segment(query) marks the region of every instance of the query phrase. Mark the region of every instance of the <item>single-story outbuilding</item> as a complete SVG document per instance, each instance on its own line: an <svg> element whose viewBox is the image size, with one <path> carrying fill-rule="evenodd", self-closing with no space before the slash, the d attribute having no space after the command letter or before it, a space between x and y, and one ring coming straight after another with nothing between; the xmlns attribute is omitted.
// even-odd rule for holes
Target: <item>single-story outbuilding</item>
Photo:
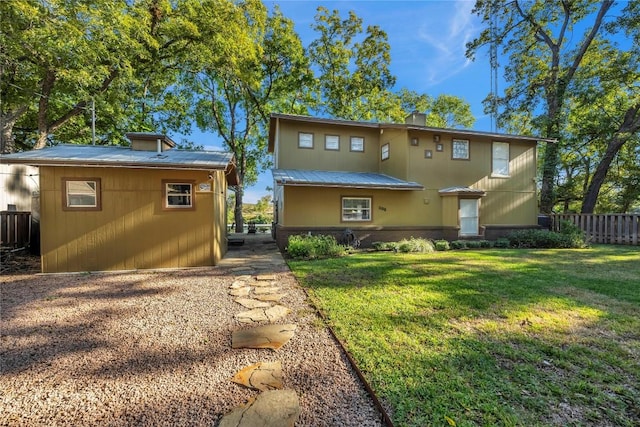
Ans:
<svg viewBox="0 0 640 427"><path fill-rule="evenodd" d="M219 151L190 151L175 149L175 142L163 135L140 133L128 133L132 147L80 145L60 145L37 150L0 156L0 163L36 165L40 170L40 215L42 271L46 273L191 267L216 265L226 251L226 187L238 182L232 153Z"/></svg>

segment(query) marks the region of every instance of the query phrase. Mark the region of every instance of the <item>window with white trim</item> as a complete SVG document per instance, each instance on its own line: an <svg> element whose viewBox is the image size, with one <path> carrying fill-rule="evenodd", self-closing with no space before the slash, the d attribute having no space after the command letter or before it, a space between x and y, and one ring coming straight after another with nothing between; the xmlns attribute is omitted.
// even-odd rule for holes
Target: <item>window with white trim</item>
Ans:
<svg viewBox="0 0 640 427"><path fill-rule="evenodd" d="M465 140L453 139L452 144L452 159L465 160L469 160L470 156L469 155L469 140Z"/></svg>
<svg viewBox="0 0 640 427"><path fill-rule="evenodd" d="M492 176L503 177L508 177L510 173L509 168L509 159L510 155L509 148L509 144L502 142L493 142L492 147Z"/></svg>
<svg viewBox="0 0 640 427"><path fill-rule="evenodd" d="M298 148L313 148L314 144L313 137L313 133L309 133L301 132L299 134Z"/></svg>
<svg viewBox="0 0 640 427"><path fill-rule="evenodd" d="M385 160L389 159L390 153L390 147L389 143L388 143L381 145L381 160Z"/></svg>
<svg viewBox="0 0 640 427"><path fill-rule="evenodd" d="M361 137L352 136L350 139L350 151L359 152L363 152L364 150L364 139L365 138Z"/></svg>
<svg viewBox="0 0 640 427"><path fill-rule="evenodd" d="M63 210L101 210L101 182L99 178L84 178L80 179L74 178L63 178L63 186L64 190L63 205Z"/></svg>
<svg viewBox="0 0 640 427"><path fill-rule="evenodd" d="M342 221L371 221L371 198L361 197L342 197Z"/></svg>
<svg viewBox="0 0 640 427"><path fill-rule="evenodd" d="M333 150L338 151L339 149L339 136L337 135L325 135L325 149L328 150Z"/></svg>
<svg viewBox="0 0 640 427"><path fill-rule="evenodd" d="M164 208L169 209L194 209L193 190L193 182L183 182L163 181L164 185Z"/></svg>

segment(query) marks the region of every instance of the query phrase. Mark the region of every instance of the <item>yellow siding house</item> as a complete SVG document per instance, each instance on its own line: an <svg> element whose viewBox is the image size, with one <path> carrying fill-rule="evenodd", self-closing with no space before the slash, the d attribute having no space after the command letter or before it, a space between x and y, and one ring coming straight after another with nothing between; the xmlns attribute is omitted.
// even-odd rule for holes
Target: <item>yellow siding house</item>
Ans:
<svg viewBox="0 0 640 427"><path fill-rule="evenodd" d="M175 143L163 135L130 133L131 147L74 145L62 145L2 156L2 163L28 164L40 167L40 219L42 272L66 272L215 266L226 251L226 185L237 183L232 153L207 151L186 151L175 149Z"/></svg>
<svg viewBox="0 0 640 427"><path fill-rule="evenodd" d="M270 123L269 150L273 154L274 202L274 233L279 246L284 249L289 235L305 233L341 235L349 228L366 246L375 241L390 241L412 236L439 239L483 238L494 239L517 229L537 227L536 162L536 149L538 141L553 142L541 138L464 130L426 127L424 114L411 114L403 124L360 122L281 114L272 114Z"/></svg>

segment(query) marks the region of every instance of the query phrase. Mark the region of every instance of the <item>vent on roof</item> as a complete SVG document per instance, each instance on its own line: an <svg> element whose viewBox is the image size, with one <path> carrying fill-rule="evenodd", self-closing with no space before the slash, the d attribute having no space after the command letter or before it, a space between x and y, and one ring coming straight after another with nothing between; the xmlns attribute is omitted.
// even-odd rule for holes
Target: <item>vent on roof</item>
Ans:
<svg viewBox="0 0 640 427"><path fill-rule="evenodd" d="M172 149L176 146L175 142L171 140L168 136L160 134L136 133L127 133L126 136L131 142L131 146L132 150L141 151L155 151L159 153Z"/></svg>
<svg viewBox="0 0 640 427"><path fill-rule="evenodd" d="M405 118L405 123L408 124L422 126L426 126L426 114L417 112L413 112Z"/></svg>

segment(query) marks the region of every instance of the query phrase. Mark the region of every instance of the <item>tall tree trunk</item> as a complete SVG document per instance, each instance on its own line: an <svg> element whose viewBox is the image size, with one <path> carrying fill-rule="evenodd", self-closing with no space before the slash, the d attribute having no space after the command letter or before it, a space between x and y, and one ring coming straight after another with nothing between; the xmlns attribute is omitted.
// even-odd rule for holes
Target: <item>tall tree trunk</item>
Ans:
<svg viewBox="0 0 640 427"><path fill-rule="evenodd" d="M587 214L592 214L594 210L601 187L604 182L612 162L615 157L622 147L634 133L640 130L640 103L629 108L625 114L623 122L612 138L608 143L606 151L602 159L599 163L595 171L588 189L584 197L581 212Z"/></svg>
<svg viewBox="0 0 640 427"><path fill-rule="evenodd" d="M0 114L1 131L0 136L0 153L6 154L15 152L15 144L12 131L15 124L18 120L27 110L27 106L21 106L18 110L2 115Z"/></svg>
<svg viewBox="0 0 640 427"><path fill-rule="evenodd" d="M243 233L244 222L242 209L243 203L243 191L244 193L243 187L240 182L235 188L235 205L234 209L235 231L237 233Z"/></svg>

